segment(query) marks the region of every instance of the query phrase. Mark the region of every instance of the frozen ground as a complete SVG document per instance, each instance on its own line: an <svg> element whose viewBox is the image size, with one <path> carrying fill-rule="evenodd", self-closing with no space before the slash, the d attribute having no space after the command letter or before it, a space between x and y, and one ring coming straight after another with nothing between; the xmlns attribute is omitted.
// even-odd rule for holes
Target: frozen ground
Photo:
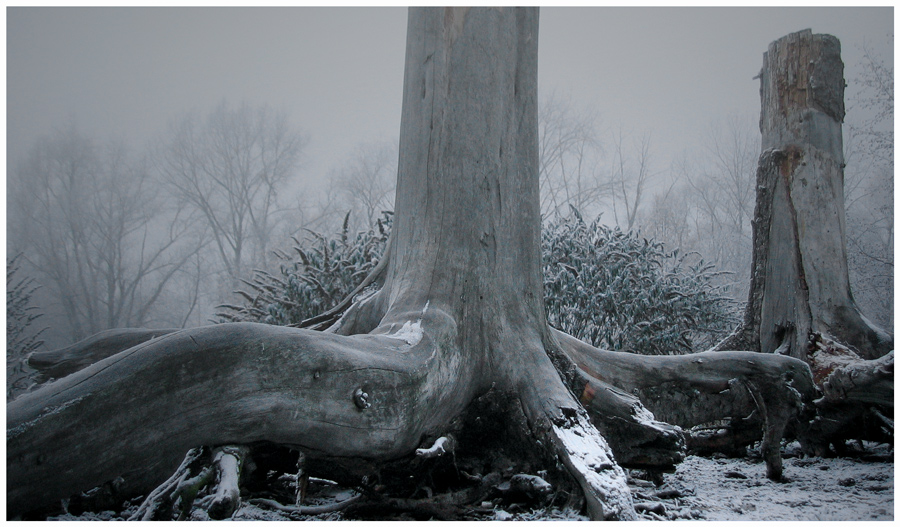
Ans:
<svg viewBox="0 0 900 527"><path fill-rule="evenodd" d="M765 478L765 466L761 459L714 459L691 456L679 465L675 473L666 475L664 485L646 492L635 491L635 503L642 503L641 495L653 498L654 494L669 489L683 496L663 500L667 519L687 518L709 520L805 520L842 521L894 520L894 468L891 453L886 447L876 447L874 453L860 458L810 458L792 457L784 460L784 474L787 481L778 484Z"/></svg>
<svg viewBox="0 0 900 527"><path fill-rule="evenodd" d="M661 484L653 483L642 471L630 471L630 484L636 508L644 520L692 520L849 521L894 520L894 469L892 449L888 446L867 443L864 450L851 457L831 458L800 457L796 443L785 449L784 470L785 482L778 483L766 480L764 463L758 458L709 458L690 456L671 474L663 475ZM500 520L588 520L583 516L555 509L527 510L504 510L484 508L470 519ZM299 516L271 510L265 507L246 503L232 517L236 520L343 520L342 513L336 512L315 516ZM351 491L336 488L312 498L316 505L346 499ZM120 520L127 514L105 513L77 516L66 515L50 519L69 520ZM208 519L202 511L196 510L191 519L198 520Z"/></svg>

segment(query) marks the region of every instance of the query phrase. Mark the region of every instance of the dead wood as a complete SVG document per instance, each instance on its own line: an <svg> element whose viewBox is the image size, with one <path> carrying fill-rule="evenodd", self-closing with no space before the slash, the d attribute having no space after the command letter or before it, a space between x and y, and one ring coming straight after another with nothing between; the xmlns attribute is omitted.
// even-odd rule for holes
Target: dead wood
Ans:
<svg viewBox="0 0 900 527"><path fill-rule="evenodd" d="M80 341L70 346L56 350L31 353L27 360L28 365L39 371L36 381L42 383L69 375L114 354L152 339L177 331L176 329L156 329L118 328L101 332Z"/></svg>
<svg viewBox="0 0 900 527"><path fill-rule="evenodd" d="M280 511L301 515L315 515L322 514L344 510L361 498L360 494L342 501L324 505L314 506L293 505L295 506L284 505L274 500L262 498L255 498L248 501L253 504L262 505Z"/></svg>
<svg viewBox="0 0 900 527"><path fill-rule="evenodd" d="M686 429L724 419L741 419L757 412L763 424L761 450L767 465L767 477L778 480L781 476L780 442L789 422L797 417L804 406L816 397L810 369L803 361L777 355L748 352L710 352L677 356L647 356L601 350L561 333L556 333L562 349L584 373L602 382L614 385L624 393L633 394L651 411L645 414Z"/></svg>
<svg viewBox="0 0 900 527"><path fill-rule="evenodd" d="M869 413L867 406L893 401L893 368L867 363L893 352L893 336L866 319L858 309L850 289L847 261L842 132L845 82L838 38L803 30L770 43L760 75L762 151L757 168L756 203L753 222L753 249L750 291L742 325L715 349L741 349L793 356L810 364L816 385L826 395L815 404L819 414L810 427L804 422L798 429L806 442L820 452L830 443L855 432L865 433L858 420Z"/></svg>
<svg viewBox="0 0 900 527"><path fill-rule="evenodd" d="M863 439L882 442L893 442L893 351L877 359L865 360L848 347L822 335L812 335L810 345L810 360L821 397L815 401L816 415L804 434L804 445L810 452L821 456L830 454L829 445L840 451L846 439Z"/></svg>

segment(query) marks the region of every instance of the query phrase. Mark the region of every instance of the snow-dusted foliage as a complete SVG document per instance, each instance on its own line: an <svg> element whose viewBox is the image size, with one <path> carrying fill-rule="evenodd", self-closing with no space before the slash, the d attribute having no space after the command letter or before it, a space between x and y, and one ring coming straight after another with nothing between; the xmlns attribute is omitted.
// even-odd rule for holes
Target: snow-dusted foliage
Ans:
<svg viewBox="0 0 900 527"><path fill-rule="evenodd" d="M720 273L693 253L684 255L666 251L662 244L600 224L598 219L587 225L578 213L564 219L559 218L544 225L542 245L545 300L551 325L599 347L650 354L685 353L704 349L726 335L738 322L738 306L714 280ZM295 240L294 255L278 254L283 261L280 277L256 270L252 280L245 282L251 290L239 292L245 301L241 306L220 306L226 310L218 315L225 321L253 321L279 325L294 324L321 313L334 306L355 288L375 266L382 254L391 225L391 214L386 214L371 230L350 237L346 220L338 235L330 237L316 232L303 241Z"/></svg>
<svg viewBox="0 0 900 527"><path fill-rule="evenodd" d="M575 209L569 218L558 218L544 225L542 242L543 256L544 291L549 324L599 348L631 351L644 354L671 354L701 351L726 335L738 322L738 304L727 295L727 287L716 285L716 278L720 273L695 253L679 254L678 250L668 252L662 244L600 223L598 218L588 224Z"/></svg>
<svg viewBox="0 0 900 527"><path fill-rule="evenodd" d="M357 233L354 238L350 235L348 226L349 214L345 217L341 230L336 236L328 236L310 231L310 237L303 240L294 239L293 255L275 252L283 262L280 267L280 277L256 269L252 280L244 280L250 291L238 291L246 302L239 306L226 305L220 306L224 311L217 314L223 321L252 321L278 325L294 324L319 314L334 306L357 287L377 264L383 253L392 222L392 213L386 212L369 231Z"/></svg>
<svg viewBox="0 0 900 527"><path fill-rule="evenodd" d="M44 343L39 338L44 329L36 330L33 325L34 321L43 315L31 304L32 296L38 286L32 278L20 278L16 276L20 269L19 259L20 255L7 262L7 400L10 400L34 383L29 374L34 372L24 364L28 354L39 349Z"/></svg>

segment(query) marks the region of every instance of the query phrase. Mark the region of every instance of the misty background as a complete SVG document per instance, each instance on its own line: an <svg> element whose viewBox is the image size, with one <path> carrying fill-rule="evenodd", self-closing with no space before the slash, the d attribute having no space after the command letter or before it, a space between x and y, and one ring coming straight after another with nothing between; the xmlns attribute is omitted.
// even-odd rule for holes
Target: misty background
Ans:
<svg viewBox="0 0 900 527"><path fill-rule="evenodd" d="M235 302L234 292L257 270L275 273L284 261L275 256L312 233L336 233L347 216L350 231L370 229L383 210L392 210L399 131L406 29L406 8L51 8L7 7L7 262L14 258L17 275L31 280L46 348L61 347L108 327L191 327L216 321L216 305ZM893 328L893 8L541 8L539 70L542 211L547 220L577 208L585 216L664 242L668 248L694 252L723 270L737 301L747 299L756 162L759 154L759 80L754 80L769 42L806 27L841 39L848 112L844 128L849 262L854 295L867 317Z"/></svg>

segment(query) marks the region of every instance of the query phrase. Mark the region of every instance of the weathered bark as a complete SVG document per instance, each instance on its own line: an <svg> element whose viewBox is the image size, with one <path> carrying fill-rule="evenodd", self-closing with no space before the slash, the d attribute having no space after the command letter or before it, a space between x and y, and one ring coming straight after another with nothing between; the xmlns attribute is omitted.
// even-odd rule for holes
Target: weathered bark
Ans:
<svg viewBox="0 0 900 527"><path fill-rule="evenodd" d="M893 401L893 369L878 369L877 381L866 384L867 401L851 399L851 390L835 389L840 380L837 376L825 387L820 365L811 355L817 351L817 342L834 340L852 348L860 359L879 359L893 349L893 337L867 320L860 312L850 290L847 258L843 179L844 164L841 126L844 115L844 82L839 40L834 37L804 30L770 43L760 74L762 151L757 170L757 195L753 226L753 258L750 291L743 324L715 349L742 349L787 355L811 364L817 386L829 395L817 402L818 415L811 424L801 426L804 443L821 455L833 439L847 436L847 429L855 429L858 438L866 434L856 419L867 412L872 400Z"/></svg>
<svg viewBox="0 0 900 527"><path fill-rule="evenodd" d="M750 352L711 352L674 356L648 356L600 350L562 333L557 333L564 351L586 375L635 395L652 412L643 415L687 428L728 418L743 418L757 411L763 424L761 451L767 465L767 478L781 480L780 442L786 427L814 397L815 391L809 367L801 361L788 357ZM597 390L589 383L583 388L582 401L593 398ZM651 451L650 444L640 446L639 451ZM618 438L612 434L611 443L616 445Z"/></svg>
<svg viewBox="0 0 900 527"><path fill-rule="evenodd" d="M805 434L805 447L811 452L820 456L829 454L829 444L834 443L836 450L841 450L843 439L862 439L883 442L893 442L893 408L894 404L893 375L893 351L877 359L864 361L852 350L830 339L816 336L810 343L810 359L814 378L822 396L815 402L816 416L809 424Z"/></svg>
<svg viewBox="0 0 900 527"><path fill-rule="evenodd" d="M835 369L822 383L823 393L825 400L867 403L893 407L894 396L893 387L893 351L882 357L869 361L860 361Z"/></svg>
<svg viewBox="0 0 900 527"><path fill-rule="evenodd" d="M808 358L808 337L811 332L828 335L854 348L863 358L874 359L893 349L893 337L861 316L850 291L847 258L843 184L844 165L841 126L844 115L844 83L839 41L834 36L814 34L806 29L773 42L764 56L761 77L761 115L762 149L757 172L757 198L753 226L753 260L750 292L743 325L733 336L719 345L718 349L744 349L769 353L777 351L804 360Z"/></svg>
<svg viewBox="0 0 900 527"><path fill-rule="evenodd" d="M267 441L295 447L312 463L325 457L348 474L360 476L381 464L411 456L425 439L442 436L475 398L489 391L510 394L528 423L523 433L542 446L550 467L558 459L582 488L591 517L629 519L635 517L623 471L613 462L611 451L557 373L544 349L556 345L545 320L541 288L536 103L538 9L475 9L414 9L410 11L395 220L383 287L368 300L351 328L331 333L248 324L228 324L176 332L124 350L8 405L8 503L11 516L49 504L77 490L123 475L122 494L147 491L175 469L186 450L199 445L236 445ZM367 334L341 335L361 327L369 327Z"/></svg>
<svg viewBox="0 0 900 527"><path fill-rule="evenodd" d="M65 348L51 351L35 352L29 355L27 364L40 372L36 377L37 383L43 383L53 379L59 379L84 368L114 354L142 343L148 340L171 333L178 330L172 329L151 329L123 328L103 331Z"/></svg>
<svg viewBox="0 0 900 527"><path fill-rule="evenodd" d="M811 344L810 360L815 381L821 388L823 398L820 404L842 401L860 403L868 403L893 407L893 370L894 362L893 351L877 359L871 360L864 360L851 350L833 341L818 336Z"/></svg>

